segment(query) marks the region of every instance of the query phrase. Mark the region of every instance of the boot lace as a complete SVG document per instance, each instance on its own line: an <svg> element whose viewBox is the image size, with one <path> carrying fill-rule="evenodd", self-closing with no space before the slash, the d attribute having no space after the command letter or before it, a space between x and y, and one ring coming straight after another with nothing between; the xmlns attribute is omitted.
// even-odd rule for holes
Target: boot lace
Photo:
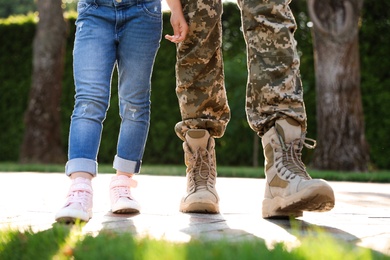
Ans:
<svg viewBox="0 0 390 260"><path fill-rule="evenodd" d="M213 154L206 149L198 148L192 155L190 159L191 169L189 173L190 175L190 190L194 190L202 188L206 188L208 186L213 186L213 182L216 177Z"/></svg>
<svg viewBox="0 0 390 260"><path fill-rule="evenodd" d="M281 136L279 134L278 136L281 146L279 152L281 152L281 156L277 157L276 160L279 161L276 166L277 169L283 177L285 174L287 179L294 179L297 175L307 180L311 179L301 158L302 156L302 150L303 146L309 149L314 149L316 145L316 141L313 139L307 138L303 135L299 138L294 140L290 143L285 143ZM306 141L311 142L311 144L306 142Z"/></svg>

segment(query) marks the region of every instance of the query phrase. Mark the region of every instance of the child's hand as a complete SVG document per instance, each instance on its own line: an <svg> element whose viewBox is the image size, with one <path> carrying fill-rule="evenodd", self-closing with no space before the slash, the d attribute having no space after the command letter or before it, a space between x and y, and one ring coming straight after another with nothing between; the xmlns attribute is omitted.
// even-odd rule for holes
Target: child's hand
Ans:
<svg viewBox="0 0 390 260"><path fill-rule="evenodd" d="M178 43L184 41L188 33L188 26L182 14L176 15L176 14L172 12L171 17L170 19L173 30L173 35L165 35L165 39L166 39L174 43Z"/></svg>

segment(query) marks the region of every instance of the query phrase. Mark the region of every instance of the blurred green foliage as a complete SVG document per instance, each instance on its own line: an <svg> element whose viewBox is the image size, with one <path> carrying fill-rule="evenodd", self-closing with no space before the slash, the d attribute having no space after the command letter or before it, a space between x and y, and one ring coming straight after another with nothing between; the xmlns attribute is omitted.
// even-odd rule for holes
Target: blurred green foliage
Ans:
<svg viewBox="0 0 390 260"><path fill-rule="evenodd" d="M37 8L36 7L36 1L32 0L15 0L11 1L7 0L0 0L0 18L5 18L10 16L11 15L21 15L35 12Z"/></svg>
<svg viewBox="0 0 390 260"><path fill-rule="evenodd" d="M373 166L382 169L390 169L390 162L385 149L390 142L388 131L390 127L390 107L389 74L390 34L386 33L390 26L390 1L365 1L360 33L360 43L362 78L362 91L366 128L366 136L370 146ZM0 20L0 94L0 125L1 129L0 140L0 161L17 161L24 129L23 115L27 105L28 94L31 83L32 61L32 43L35 31L35 17L30 15L25 17ZM240 11L234 3L224 4L223 27L223 42L225 79L232 116L224 137L216 141L218 165L253 165L254 134L246 122L245 109L245 92L247 76L245 43L240 28ZM151 127L143 161L148 164L183 164L182 142L176 135L173 129L175 124L181 119L175 91L175 45L163 39L156 59L152 81L152 102ZM308 117L308 136L312 138L316 137L315 85L313 51L310 29L307 25L310 20L307 13L305 1L293 1L291 5L297 21L298 29L295 35L298 42L298 48L301 55L301 71L305 94L305 100ZM69 32L66 55L61 109L63 148L66 152L69 126L74 100L74 91L72 65L72 53L75 16L66 16L69 22ZM99 163L111 163L116 152L116 142L119 126L117 87L117 76L115 72L112 84L112 100L105 123L99 155ZM164 34L171 33L168 13L164 13ZM259 155L256 159L261 166L263 161L261 144L257 151ZM304 161L309 164L310 154L304 153Z"/></svg>

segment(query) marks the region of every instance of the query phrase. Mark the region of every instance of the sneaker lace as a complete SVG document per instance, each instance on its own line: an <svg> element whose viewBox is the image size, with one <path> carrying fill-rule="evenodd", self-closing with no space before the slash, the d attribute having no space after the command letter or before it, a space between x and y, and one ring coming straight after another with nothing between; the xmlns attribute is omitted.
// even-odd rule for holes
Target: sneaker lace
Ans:
<svg viewBox="0 0 390 260"><path fill-rule="evenodd" d="M303 146L309 149L314 149L316 145L316 141L313 139L307 138L303 135L299 138L294 140L290 143L285 143L281 136L278 135L281 146L281 153L282 155L277 158L278 161L281 157L281 161L276 165L276 167L283 177L286 173L286 179L294 179L297 175L307 180L312 179L307 172L304 164L302 161L302 150ZM307 141L311 142L312 144L305 142Z"/></svg>
<svg viewBox="0 0 390 260"><path fill-rule="evenodd" d="M207 186L213 186L213 181L216 177L215 168L213 164L214 160L213 159L213 154L206 149L199 148L194 152L193 152L190 160L191 168L190 173L191 189L204 188Z"/></svg>
<svg viewBox="0 0 390 260"><path fill-rule="evenodd" d="M131 187L136 187L137 184L135 180L130 179L130 186L125 185L121 185L115 186L111 188L114 194L118 199L121 198L127 198L133 200L133 198L131 195Z"/></svg>
<svg viewBox="0 0 390 260"><path fill-rule="evenodd" d="M88 204L89 205L91 200L92 194L90 191L81 189L72 189L69 193L68 195L67 202L68 205L75 203L79 203L84 209L88 208Z"/></svg>

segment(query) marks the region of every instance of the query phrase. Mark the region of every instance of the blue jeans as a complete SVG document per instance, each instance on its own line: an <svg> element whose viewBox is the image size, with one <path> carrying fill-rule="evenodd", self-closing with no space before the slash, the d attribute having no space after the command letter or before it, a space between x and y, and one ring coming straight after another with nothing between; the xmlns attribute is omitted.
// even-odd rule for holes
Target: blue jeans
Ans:
<svg viewBox="0 0 390 260"><path fill-rule="evenodd" d="M73 62L75 87L75 104L71 120L69 139L68 161L66 165L66 174L69 175L74 172L87 172L95 176L97 172L97 158L104 121L109 105L112 73L116 65L118 73L118 82L119 108L121 120L120 129L117 145L117 153L114 159L114 169L129 173L139 173L150 123L150 105L151 75L156 54L160 44L162 29L161 0L80 0L78 4L78 17L76 21L76 33L73 54L74 58Z"/></svg>

